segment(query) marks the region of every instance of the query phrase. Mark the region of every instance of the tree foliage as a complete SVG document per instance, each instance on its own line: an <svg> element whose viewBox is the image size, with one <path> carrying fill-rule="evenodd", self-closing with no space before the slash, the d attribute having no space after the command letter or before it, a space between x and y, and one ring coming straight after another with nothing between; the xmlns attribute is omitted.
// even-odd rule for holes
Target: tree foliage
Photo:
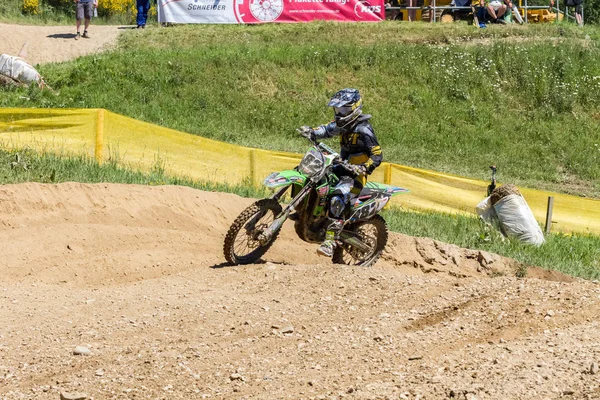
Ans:
<svg viewBox="0 0 600 400"><path fill-rule="evenodd" d="M600 0L584 0L584 20L586 24L596 24L600 23Z"/></svg>

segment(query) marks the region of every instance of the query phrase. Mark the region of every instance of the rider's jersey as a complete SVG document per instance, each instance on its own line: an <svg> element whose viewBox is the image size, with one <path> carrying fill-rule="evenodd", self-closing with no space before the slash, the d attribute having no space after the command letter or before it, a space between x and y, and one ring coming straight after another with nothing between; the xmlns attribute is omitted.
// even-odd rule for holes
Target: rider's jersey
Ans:
<svg viewBox="0 0 600 400"><path fill-rule="evenodd" d="M381 148L376 137L372 126L369 121L372 115L364 114L359 116L352 127L341 129L336 125L335 121L322 125L315 129L315 134L317 138L328 138L339 135L341 148L340 154L343 159L348 161L352 164L361 164L365 166L367 170L367 174L371 174L375 168L379 166L383 158Z"/></svg>

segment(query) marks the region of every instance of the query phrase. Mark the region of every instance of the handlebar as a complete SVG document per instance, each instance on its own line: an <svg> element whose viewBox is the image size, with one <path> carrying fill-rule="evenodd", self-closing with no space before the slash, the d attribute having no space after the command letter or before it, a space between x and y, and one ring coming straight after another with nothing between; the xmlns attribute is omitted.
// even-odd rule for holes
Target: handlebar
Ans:
<svg viewBox="0 0 600 400"><path fill-rule="evenodd" d="M313 130L311 128L311 131L306 131L301 128L297 128L296 131L302 136L308 140L311 144L315 146L319 146L319 142L316 137Z"/></svg>
<svg viewBox="0 0 600 400"><path fill-rule="evenodd" d="M344 168L347 171L351 173L356 174L356 170L355 168L356 166L351 164L346 160L344 160L339 157L334 160L332 164L336 166L340 166Z"/></svg>

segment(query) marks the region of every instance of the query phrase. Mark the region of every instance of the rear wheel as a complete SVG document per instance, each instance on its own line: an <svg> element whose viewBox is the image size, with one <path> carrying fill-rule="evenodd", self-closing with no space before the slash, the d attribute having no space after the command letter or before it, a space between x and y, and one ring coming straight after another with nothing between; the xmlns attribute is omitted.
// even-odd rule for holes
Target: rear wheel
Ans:
<svg viewBox="0 0 600 400"><path fill-rule="evenodd" d="M226 260L233 265L255 263L271 246L277 237L278 231L273 235L267 243L261 244L258 237L268 228L275 218L282 210L281 206L275 199L262 199L249 206L238 216L229 229L226 235L224 245L224 255Z"/></svg>
<svg viewBox="0 0 600 400"><path fill-rule="evenodd" d="M380 257L386 245L388 236L388 231L387 224L381 216L376 215L369 220L359 222L351 226L349 229L359 236L361 241L369 247L368 251L364 252L348 244L344 243L336 248L333 255L333 263L369 267L375 264Z"/></svg>

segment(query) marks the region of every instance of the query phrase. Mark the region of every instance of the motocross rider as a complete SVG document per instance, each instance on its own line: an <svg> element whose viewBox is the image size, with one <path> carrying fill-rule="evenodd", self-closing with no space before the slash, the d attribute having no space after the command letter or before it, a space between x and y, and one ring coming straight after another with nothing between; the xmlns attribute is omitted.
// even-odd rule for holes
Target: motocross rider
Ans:
<svg viewBox="0 0 600 400"><path fill-rule="evenodd" d="M328 224L324 241L316 251L320 255L331 258L337 244L337 240L344 224L344 210L352 195L358 195L366 182L366 176L372 173L375 168L379 166L382 161L382 151L370 122L371 115L362 114L362 97L357 89L347 88L339 91L331 98L327 105L333 107L335 120L327 124L314 128L303 126L298 130L303 137L322 139L339 135L341 148L340 154L342 159L348 161L347 166L338 165L334 168L334 172L340 179L333 192L329 202Z"/></svg>

